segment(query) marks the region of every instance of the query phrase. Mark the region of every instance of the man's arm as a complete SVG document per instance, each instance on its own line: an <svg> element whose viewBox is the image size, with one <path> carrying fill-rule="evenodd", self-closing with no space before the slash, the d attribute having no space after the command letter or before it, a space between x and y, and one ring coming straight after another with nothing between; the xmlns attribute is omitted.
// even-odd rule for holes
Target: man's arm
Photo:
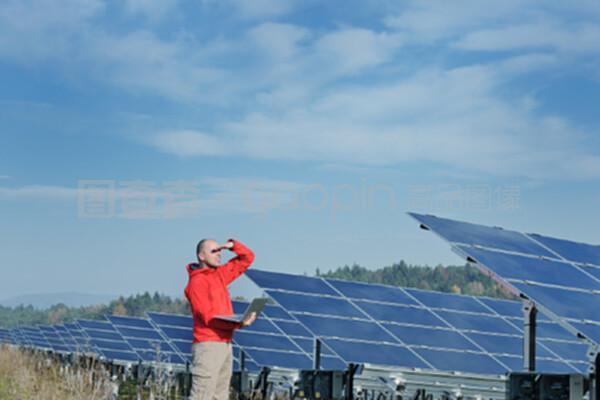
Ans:
<svg viewBox="0 0 600 400"><path fill-rule="evenodd" d="M237 254L235 255L237 256L218 268L218 270L226 284L230 283L246 271L254 260L255 256L253 252L247 247L238 241L231 239L222 248L227 248Z"/></svg>

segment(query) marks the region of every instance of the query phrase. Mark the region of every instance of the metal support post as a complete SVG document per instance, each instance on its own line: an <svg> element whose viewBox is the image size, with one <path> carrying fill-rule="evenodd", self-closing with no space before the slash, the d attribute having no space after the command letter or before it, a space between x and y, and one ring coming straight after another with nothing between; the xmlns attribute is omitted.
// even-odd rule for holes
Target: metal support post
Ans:
<svg viewBox="0 0 600 400"><path fill-rule="evenodd" d="M524 334L523 353L524 369L530 372L534 372L536 369L536 323L537 309L534 302L528 302L523 306L524 318Z"/></svg>
<svg viewBox="0 0 600 400"><path fill-rule="evenodd" d="M593 370L589 377L589 400L600 400L600 351L599 353L596 348L595 355L593 352Z"/></svg>
<svg viewBox="0 0 600 400"><path fill-rule="evenodd" d="M321 343L320 339L316 338L315 338L314 342L313 353L313 368L316 372L320 369L321 357Z"/></svg>
<svg viewBox="0 0 600 400"><path fill-rule="evenodd" d="M354 400L354 376L360 367L360 364L356 364L350 363L346 372L345 398L347 400Z"/></svg>

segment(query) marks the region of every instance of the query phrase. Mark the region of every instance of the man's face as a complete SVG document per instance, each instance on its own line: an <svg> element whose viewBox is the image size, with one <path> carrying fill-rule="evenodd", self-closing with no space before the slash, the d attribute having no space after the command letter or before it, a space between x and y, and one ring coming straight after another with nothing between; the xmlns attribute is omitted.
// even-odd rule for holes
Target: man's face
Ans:
<svg viewBox="0 0 600 400"><path fill-rule="evenodd" d="M212 268L216 268L220 265L221 261L221 251L217 249L219 246L217 242L213 240L208 240L203 243L202 247L198 256L199 260L208 266Z"/></svg>

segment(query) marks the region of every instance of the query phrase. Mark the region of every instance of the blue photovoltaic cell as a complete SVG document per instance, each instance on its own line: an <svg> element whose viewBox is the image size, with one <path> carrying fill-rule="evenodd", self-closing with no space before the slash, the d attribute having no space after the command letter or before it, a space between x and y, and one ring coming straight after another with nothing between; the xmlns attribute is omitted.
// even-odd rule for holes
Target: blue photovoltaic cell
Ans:
<svg viewBox="0 0 600 400"><path fill-rule="evenodd" d="M312 369L312 360L306 355L299 353L279 352L260 349L247 349L246 352L258 365L271 366L296 369Z"/></svg>
<svg viewBox="0 0 600 400"><path fill-rule="evenodd" d="M359 363L366 363L391 366L399 366L411 368L429 368L428 365L421 360L405 347L401 346L395 346L378 343L353 342L335 339L325 339L324 343L343 359L348 362Z"/></svg>
<svg viewBox="0 0 600 400"><path fill-rule="evenodd" d="M110 323L102 321L88 320L77 320L77 323L81 328L88 329L109 330L114 331L115 329Z"/></svg>
<svg viewBox="0 0 600 400"><path fill-rule="evenodd" d="M245 331L248 331L268 333L280 333L278 329L268 320L259 316L255 322L251 325L247 327L241 328Z"/></svg>
<svg viewBox="0 0 600 400"><path fill-rule="evenodd" d="M396 306L370 303L356 300L355 304L359 307L375 320L380 321L388 321L407 324L411 324L438 327L445 327L449 326L431 312L425 309L406 306Z"/></svg>
<svg viewBox="0 0 600 400"><path fill-rule="evenodd" d="M417 303L405 293L401 289L383 285L368 284L353 282L339 280L327 279L326 281L332 285L346 297L354 299L362 299L383 302L397 303L409 305L416 305Z"/></svg>
<svg viewBox="0 0 600 400"><path fill-rule="evenodd" d="M321 358L321 369L326 370L346 370L348 366L347 365L344 361L337 357L333 357L323 356Z"/></svg>
<svg viewBox="0 0 600 400"><path fill-rule="evenodd" d="M600 325L593 324L589 323L571 323L576 329L590 339L597 343L600 343Z"/></svg>
<svg viewBox="0 0 600 400"><path fill-rule="evenodd" d="M153 330L154 328L149 321L141 318L126 317L120 316L106 316L111 321L113 325L117 326L121 326L137 328L149 329Z"/></svg>
<svg viewBox="0 0 600 400"><path fill-rule="evenodd" d="M116 341L96 339L91 338L91 344L97 347L101 350L107 349L111 350L133 351L130 345L123 341Z"/></svg>
<svg viewBox="0 0 600 400"><path fill-rule="evenodd" d="M520 233L497 228L446 219L428 215L422 215L414 213L408 213L414 218L449 241L455 243L461 243L475 245L528 254L552 257L552 254L539 245L534 242L524 235Z"/></svg>
<svg viewBox="0 0 600 400"><path fill-rule="evenodd" d="M306 337L310 338L314 336L304 328L301 324L297 322L287 321L276 321L275 323L287 336Z"/></svg>
<svg viewBox="0 0 600 400"><path fill-rule="evenodd" d="M549 339L570 340L574 340L575 338L573 334L572 334L557 323L549 322L541 322L541 321L537 323L536 336L541 339Z"/></svg>
<svg viewBox="0 0 600 400"><path fill-rule="evenodd" d="M395 343L397 341L376 324L372 322L361 321L340 319L303 315L300 314L295 317L306 326L310 328L317 336L343 338L364 340Z"/></svg>
<svg viewBox="0 0 600 400"><path fill-rule="evenodd" d="M362 313L347 300L297 294L271 291L265 291L282 306L291 312L305 312L317 314L339 316L353 318L366 318L364 314Z"/></svg>
<svg viewBox="0 0 600 400"><path fill-rule="evenodd" d="M186 354L191 355L192 351L192 342L191 340L187 341L181 340L174 340L171 342L182 354Z"/></svg>
<svg viewBox="0 0 600 400"><path fill-rule="evenodd" d="M586 272L591 275L598 280L600 280L600 268L596 267L588 266L581 266L582 269Z"/></svg>
<svg viewBox="0 0 600 400"><path fill-rule="evenodd" d="M242 314L245 312L249 305L250 304L246 302L236 301L235 300L230 303L232 303L233 313L236 314Z"/></svg>
<svg viewBox="0 0 600 400"><path fill-rule="evenodd" d="M494 311L500 315L508 317L523 318L523 304L520 302L514 301L485 298L478 298L478 300L482 302L489 307ZM540 315L538 312L538 316Z"/></svg>
<svg viewBox="0 0 600 400"><path fill-rule="evenodd" d="M305 293L338 296L338 294L332 289L320 278L312 278L303 276L256 270L250 269L245 274L261 288L272 289L280 289Z"/></svg>
<svg viewBox="0 0 600 400"><path fill-rule="evenodd" d="M174 326L185 327L189 327L191 330L193 326L193 321L191 317L182 315L171 314L167 314L151 312L147 312L148 317L158 325Z"/></svg>
<svg viewBox="0 0 600 400"><path fill-rule="evenodd" d="M521 356L523 353L523 337L486 334L471 332L465 334L489 353L500 354L508 354ZM539 340L536 347L536 357L556 357L540 346Z"/></svg>
<svg viewBox="0 0 600 400"><path fill-rule="evenodd" d="M282 308L278 306L266 304L262 311L267 317L276 319L289 320L293 320L293 317L292 317Z"/></svg>
<svg viewBox="0 0 600 400"><path fill-rule="evenodd" d="M511 334L521 334L518 330L504 321L503 318L486 315L481 315L467 314L450 311L435 311L439 316L450 323L453 326L460 330L470 330L484 332Z"/></svg>
<svg viewBox="0 0 600 400"><path fill-rule="evenodd" d="M435 347L453 349L478 351L479 349L458 332L445 329L435 329L416 327L402 326L391 324L384 324L384 327L401 340L405 345L413 345Z"/></svg>
<svg viewBox="0 0 600 400"><path fill-rule="evenodd" d="M297 345L301 347L303 351L312 356L314 352L315 339L306 339L294 338L294 343L295 341ZM321 354L324 355L334 355L334 354L327 346L322 343L321 346Z"/></svg>
<svg viewBox="0 0 600 400"><path fill-rule="evenodd" d="M414 349L418 353L437 369L445 371L453 371L468 372L480 374L504 374L508 370L486 354L477 354L466 352L457 352L419 348Z"/></svg>
<svg viewBox="0 0 600 400"><path fill-rule="evenodd" d="M480 263L504 279L511 280L532 281L547 284L565 286L591 290L600 290L600 283L593 280L587 275L570 264L554 261L509 254L474 248L460 247L460 249Z"/></svg>
<svg viewBox="0 0 600 400"><path fill-rule="evenodd" d="M575 370L565 363L560 361L546 360L538 359L540 360L536 360L536 372L543 373L574 373ZM525 371L524 364L522 357L496 356L500 361L509 367L511 371Z"/></svg>
<svg viewBox="0 0 600 400"><path fill-rule="evenodd" d="M571 365L580 373L585 374L589 374L590 372L590 363L588 362L584 363L580 362L570 362Z"/></svg>
<svg viewBox="0 0 600 400"><path fill-rule="evenodd" d="M598 311L600 308L600 295L590 293L566 290L557 288L545 287L513 282L512 285L537 303L549 309L560 317L582 320L598 320Z"/></svg>
<svg viewBox="0 0 600 400"><path fill-rule="evenodd" d="M589 346L581 343L572 343L549 341L543 341L544 345L546 346L555 353L562 358L566 360L576 360L583 361L587 359L587 355Z"/></svg>
<svg viewBox="0 0 600 400"><path fill-rule="evenodd" d="M235 333L235 341L237 344L245 349L249 347L253 347L265 349L278 350L301 352L299 348L287 338L283 336L268 335L256 333L252 333L241 331Z"/></svg>
<svg viewBox="0 0 600 400"><path fill-rule="evenodd" d="M538 234L529 234L531 237L540 242L564 258L571 261L578 262L578 263L600 265L600 246L581 243L566 240L543 236Z"/></svg>
<svg viewBox="0 0 600 400"><path fill-rule="evenodd" d="M153 340L162 340L162 338L158 332L154 330L133 328L123 327L119 326L117 328L120 333L123 337L129 337L146 339Z"/></svg>
<svg viewBox="0 0 600 400"><path fill-rule="evenodd" d="M443 293L411 289L406 288L405 290L426 306L432 308L436 308L453 310L480 313L490 313L490 311L471 297L467 296L455 295Z"/></svg>
<svg viewBox="0 0 600 400"><path fill-rule="evenodd" d="M186 329L171 327L165 326L161 326L160 329L164 332L166 336L170 339L188 340L191 342L193 339L193 333L192 328Z"/></svg>
<svg viewBox="0 0 600 400"><path fill-rule="evenodd" d="M86 329L85 331L90 338L108 340L122 340L122 336L117 332L105 331L104 330Z"/></svg>

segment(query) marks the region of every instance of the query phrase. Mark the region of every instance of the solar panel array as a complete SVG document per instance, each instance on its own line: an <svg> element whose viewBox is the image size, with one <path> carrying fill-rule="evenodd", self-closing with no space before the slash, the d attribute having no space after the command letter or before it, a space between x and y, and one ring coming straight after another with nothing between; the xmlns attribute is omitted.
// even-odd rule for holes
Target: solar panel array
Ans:
<svg viewBox="0 0 600 400"><path fill-rule="evenodd" d="M532 300L549 315L572 333L571 339L580 334L596 344L600 344L600 285L600 247L536 234L530 234L446 219L433 216L411 213L410 215L427 228L433 231L449 242L453 250L503 281L517 293L521 294ZM571 353L582 352L584 345L571 346Z"/></svg>
<svg viewBox="0 0 600 400"><path fill-rule="evenodd" d="M272 298L276 304L266 305L261 315L253 325L236 332L233 343L234 369L239 370L243 350L246 370L255 372L265 366L294 369L313 369L315 339L321 340L321 368L343 370L350 363L367 363L373 365L431 371L452 371L480 374L502 374L506 372L523 370L523 319L520 302L433 292L429 291L253 270L248 270L247 275ZM157 361L183 366L192 360L192 317L185 315L149 312L146 318L107 316L105 320L79 320L68 324L35 326L0 330L0 341L62 353L81 353L98 356L117 363L153 363ZM587 372L587 347L574 339L572 334L542 314L539 321L537 342L538 368L539 372ZM242 313L249 304L233 301L234 312Z"/></svg>
<svg viewBox="0 0 600 400"><path fill-rule="evenodd" d="M523 369L523 339L521 302L448 294L412 289L269 272L254 269L247 272L248 276L287 312L285 318L298 323L300 327L313 336L322 340L327 356L343 363L363 363L429 370L454 371L489 374L499 374ZM572 335L546 317L540 324L537 343L539 372L585 372L587 368L586 347L573 340Z"/></svg>

